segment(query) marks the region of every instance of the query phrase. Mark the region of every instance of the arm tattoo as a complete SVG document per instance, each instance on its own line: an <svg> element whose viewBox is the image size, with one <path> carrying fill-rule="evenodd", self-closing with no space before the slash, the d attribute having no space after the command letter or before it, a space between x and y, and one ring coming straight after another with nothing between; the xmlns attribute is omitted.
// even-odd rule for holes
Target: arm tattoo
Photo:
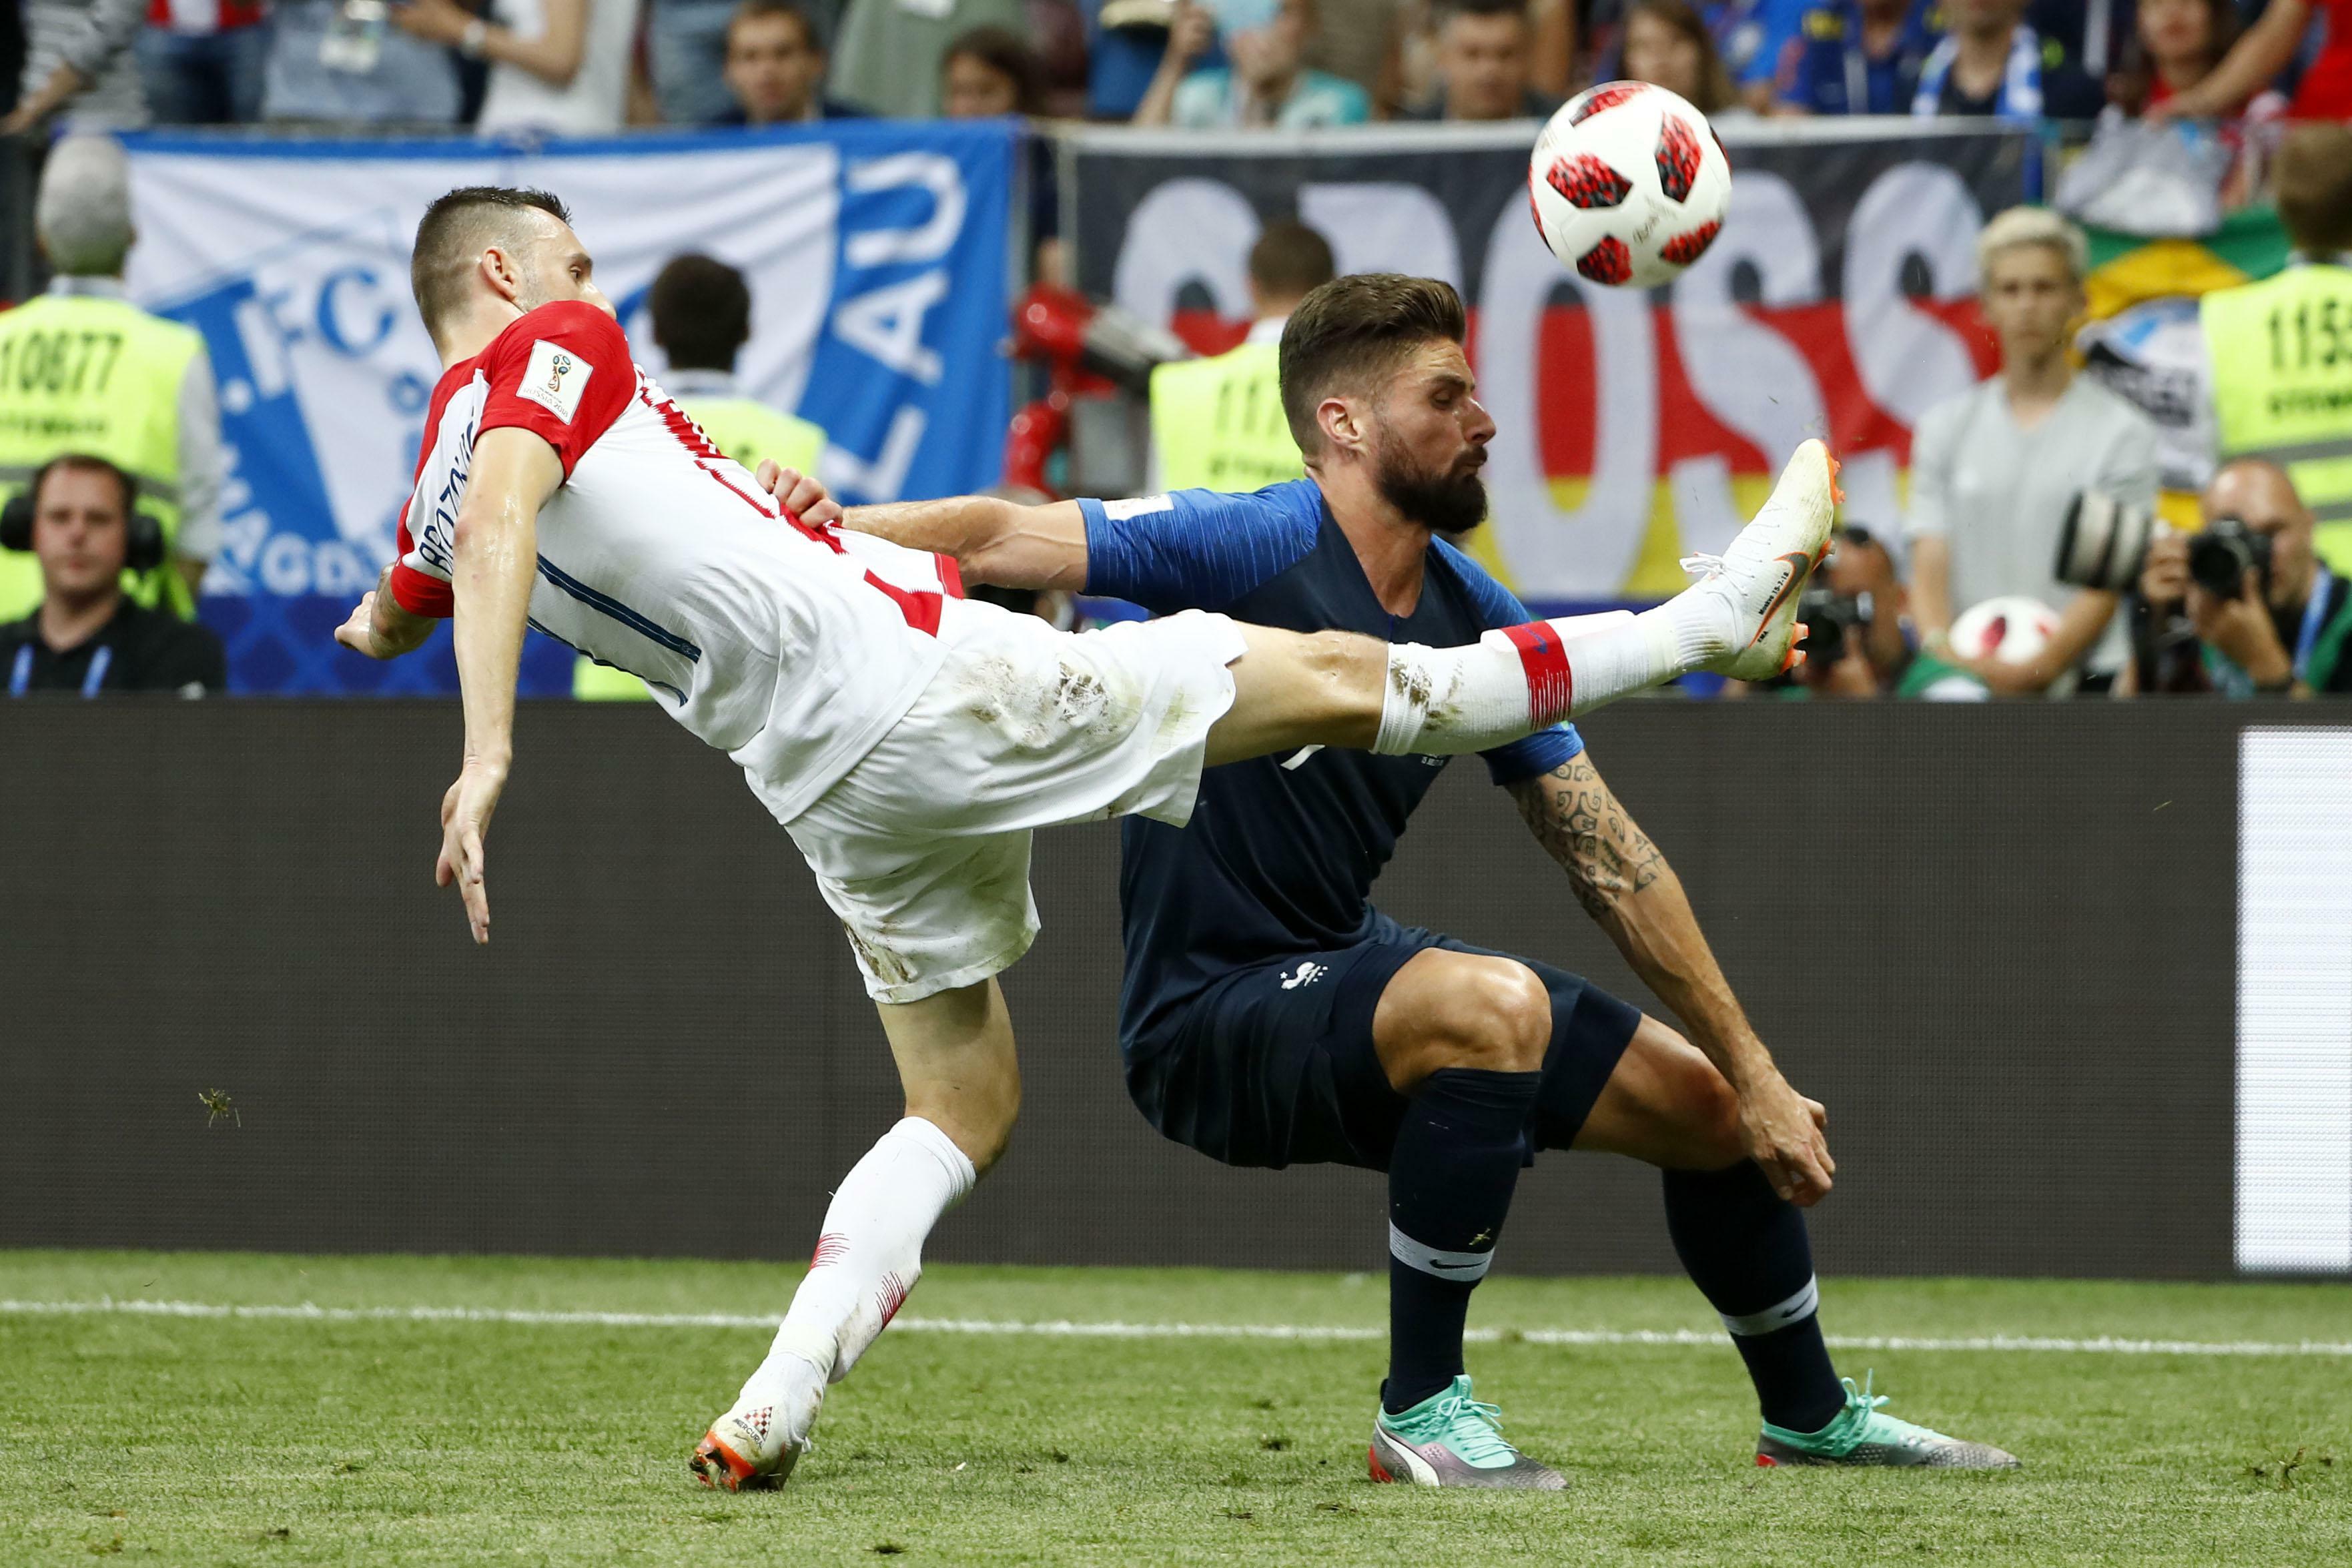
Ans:
<svg viewBox="0 0 2352 1568"><path fill-rule="evenodd" d="M1517 785L1512 792L1524 819L1546 851L1568 872L1578 900L1595 919L1603 916L1616 901L1654 885L1665 868L1664 856L1631 819L1586 757L1580 753L1543 777Z"/></svg>

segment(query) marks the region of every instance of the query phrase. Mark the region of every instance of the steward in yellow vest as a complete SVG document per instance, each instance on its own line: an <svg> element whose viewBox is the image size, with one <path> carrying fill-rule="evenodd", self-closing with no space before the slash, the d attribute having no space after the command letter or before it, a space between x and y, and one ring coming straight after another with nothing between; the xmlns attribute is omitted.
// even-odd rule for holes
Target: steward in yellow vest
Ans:
<svg viewBox="0 0 2352 1568"><path fill-rule="evenodd" d="M2292 130L2282 145L2276 165L2278 210L2298 253L2284 270L2266 279L2202 296L2200 312L2221 463L2253 457L2284 467L2315 521L2315 552L2338 574L2352 575L2352 127L2307 123Z"/></svg>
<svg viewBox="0 0 2352 1568"><path fill-rule="evenodd" d="M217 506L224 469L215 386L201 336L189 327L149 314L127 301L120 278L131 238L123 153L110 138L79 136L59 143L46 167L37 209L37 236L58 275L47 294L0 314L0 502L21 488L45 461L68 451L103 458L129 474L137 485L138 509L157 521L165 542L165 561L155 570L124 576L124 592L134 604L194 618L195 587L219 541ZM26 615L42 597L37 565L27 555L0 554L0 622Z"/></svg>
<svg viewBox="0 0 2352 1568"><path fill-rule="evenodd" d="M1299 299L1335 276L1330 247L1317 231L1295 221L1268 225L1248 256L1248 278L1255 321L1244 343L1223 355L1160 365L1150 376L1150 399L1154 490L1200 488L1245 492L1305 476L1304 464L1285 416L1279 384L1279 346L1284 321Z"/></svg>
<svg viewBox="0 0 2352 1568"><path fill-rule="evenodd" d="M723 454L752 470L765 458L803 474L814 474L827 437L822 427L740 395L731 369L749 331L749 291L739 271L706 257L688 255L673 258L656 278L648 299L654 338L670 357L671 366L661 377L661 385ZM641 679L581 656L575 666L574 697L583 700L646 700L650 696Z"/></svg>
<svg viewBox="0 0 2352 1568"><path fill-rule="evenodd" d="M1153 489L1163 490L1197 488L1240 492L1304 477L1304 462L1287 426L1278 384L1278 342L1282 320L1255 322L1246 342L1222 356L1161 364L1152 371L1150 387L1151 435L1159 467Z"/></svg>

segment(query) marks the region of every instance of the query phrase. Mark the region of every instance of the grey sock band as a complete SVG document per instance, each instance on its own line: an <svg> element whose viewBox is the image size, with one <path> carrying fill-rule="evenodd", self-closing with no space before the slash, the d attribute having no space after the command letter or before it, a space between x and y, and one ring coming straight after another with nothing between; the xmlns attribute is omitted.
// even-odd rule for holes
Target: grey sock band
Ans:
<svg viewBox="0 0 2352 1568"><path fill-rule="evenodd" d="M1407 1266L1435 1278L1470 1283L1482 1279L1491 1264L1494 1254L1492 1249L1484 1252L1449 1251L1431 1247L1410 1237L1391 1221L1390 1236L1391 1256Z"/></svg>
<svg viewBox="0 0 2352 1568"><path fill-rule="evenodd" d="M1756 1313L1740 1316L1718 1314L1727 1330L1735 1336L1750 1336L1769 1333L1794 1324L1817 1311L1819 1299L1818 1276L1809 1279L1801 1289L1782 1301Z"/></svg>

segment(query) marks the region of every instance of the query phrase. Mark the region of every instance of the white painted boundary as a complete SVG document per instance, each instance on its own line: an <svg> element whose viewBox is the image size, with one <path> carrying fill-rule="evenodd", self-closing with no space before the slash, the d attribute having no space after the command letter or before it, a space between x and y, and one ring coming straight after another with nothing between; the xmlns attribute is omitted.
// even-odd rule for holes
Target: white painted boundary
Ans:
<svg viewBox="0 0 2352 1568"><path fill-rule="evenodd" d="M328 1323L459 1323L525 1326L773 1330L776 1318L730 1314L677 1314L430 1307L329 1308L310 1303L249 1305L102 1298L89 1300L0 1300L0 1316L124 1315L202 1320L235 1319ZM2005 1334L1961 1338L1826 1335L1827 1344L1837 1349L1944 1352L2040 1352L2140 1355L2352 1357L2352 1342L2211 1342L2116 1338L2059 1338ZM1233 1339L1307 1342L1356 1342L1385 1339L1385 1328L1330 1325L1008 1321L900 1317L890 1331L1081 1339ZM1523 1342L1549 1345L1721 1347L1727 1336L1703 1331L1521 1330L1475 1329L1465 1336L1475 1342Z"/></svg>

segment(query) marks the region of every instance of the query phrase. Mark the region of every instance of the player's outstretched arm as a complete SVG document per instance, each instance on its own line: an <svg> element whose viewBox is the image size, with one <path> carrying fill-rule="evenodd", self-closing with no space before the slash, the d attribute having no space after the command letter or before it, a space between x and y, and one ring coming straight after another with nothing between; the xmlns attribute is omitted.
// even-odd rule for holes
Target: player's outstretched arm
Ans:
<svg viewBox="0 0 2352 1568"><path fill-rule="evenodd" d="M1511 787L1521 814L1546 851L1567 871L1580 902L1609 935L1645 984L1681 1019L1693 1041L1724 1074L1740 1100L1741 1142L1784 1199L1809 1206L1829 1192L1835 1168L1823 1136L1821 1108L1790 1087L1745 1016L1703 935L1680 881L1655 845L1640 830L1584 753L1545 774Z"/></svg>
<svg viewBox="0 0 2352 1568"><path fill-rule="evenodd" d="M928 501L877 504L853 508L838 513L842 526L918 550L953 556L966 581L1012 588L1084 590L1087 573L1087 532L1084 516L1075 500L1032 507L990 496L963 496ZM814 504L831 505L815 481L764 461L756 475L761 484L807 521L820 523L826 520Z"/></svg>
<svg viewBox="0 0 2352 1568"><path fill-rule="evenodd" d="M394 563L386 563L374 588L366 593L345 623L338 626L334 634L336 642L373 659L387 660L413 652L428 639L436 623L432 617L414 614L399 605L389 586Z"/></svg>
<svg viewBox="0 0 2352 1568"><path fill-rule="evenodd" d="M483 839L510 768L514 701L530 591L537 572L536 520L540 509L565 478L557 450L540 436L516 426L486 430L477 441L467 491L456 521L453 557L454 639L465 720L465 755L460 775L445 796L442 812L444 837L435 873L438 886L457 885L476 942L487 943L488 933Z"/></svg>

